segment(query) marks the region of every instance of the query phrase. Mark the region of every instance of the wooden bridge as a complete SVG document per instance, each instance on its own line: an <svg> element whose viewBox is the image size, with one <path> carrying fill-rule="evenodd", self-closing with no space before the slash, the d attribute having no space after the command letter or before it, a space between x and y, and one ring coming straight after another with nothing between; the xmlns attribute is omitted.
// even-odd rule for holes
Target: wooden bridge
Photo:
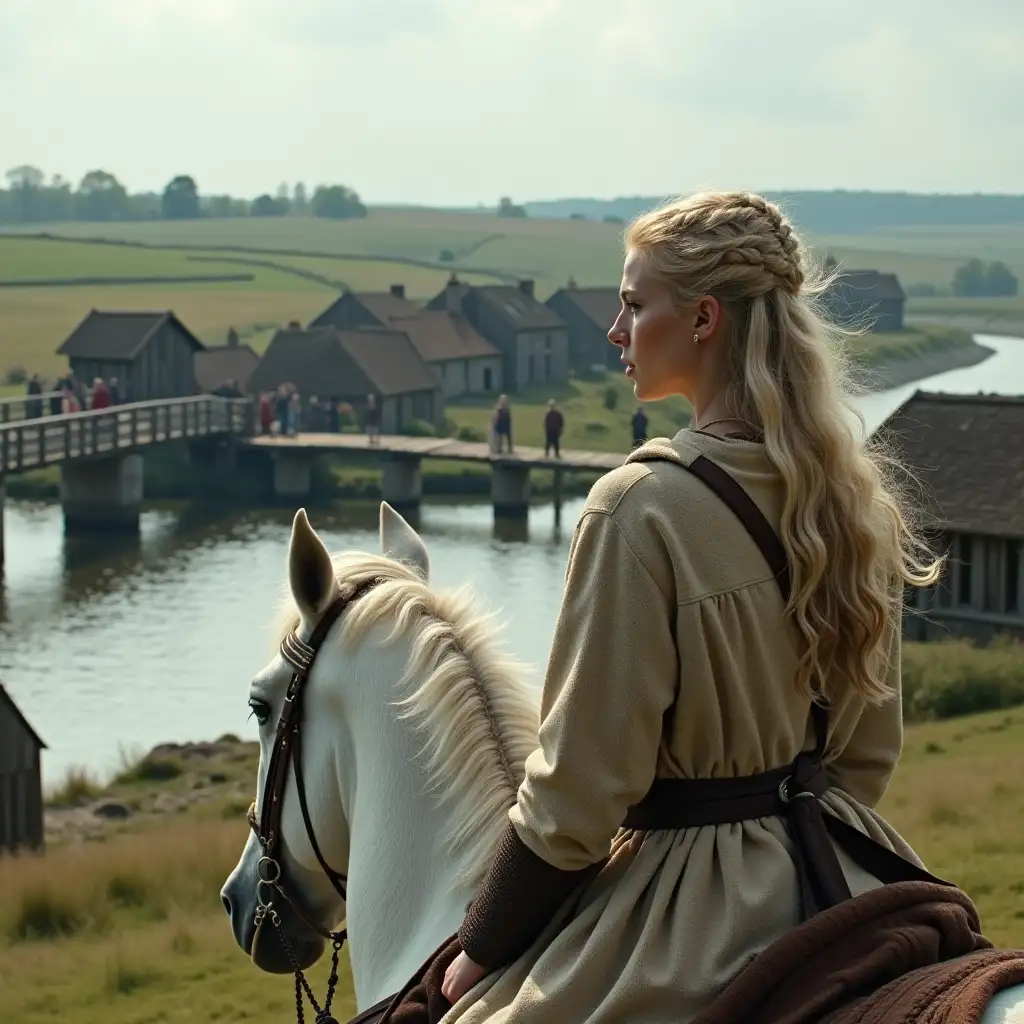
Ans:
<svg viewBox="0 0 1024 1024"><path fill-rule="evenodd" d="M622 464L625 454L564 449L559 459L547 457L539 447L517 447L513 453L494 453L487 444L433 437L383 436L373 445L365 435L344 433L255 436L255 408L252 399L228 399L210 395L122 404L105 408L47 415L54 393L0 400L0 567L3 563L2 513L5 475L60 465L65 527L68 533L102 530L137 530L143 494L143 451L168 441L228 438L267 454L273 468L274 492L281 498L300 501L310 495L312 466L317 456L334 452L355 461L369 460L382 467L382 496L398 509L414 510L423 498L421 464L425 458L486 464L491 467L491 495L496 517L526 517L530 502L530 472L537 469L553 471L556 521L560 516L564 475L569 472L606 472ZM228 446L225 473L232 467L235 446Z"/></svg>
<svg viewBox="0 0 1024 1024"><path fill-rule="evenodd" d="M251 431L251 404L245 400L231 400L208 395L126 404L101 409L28 418L18 409L18 415L0 413L0 474L37 469L49 465L136 452L148 446L172 440L227 435L248 435ZM12 404L24 408L31 400L0 400L0 409Z"/></svg>
<svg viewBox="0 0 1024 1024"><path fill-rule="evenodd" d="M193 397L134 403L64 414L34 415L49 408L46 395L0 401L0 567L3 563L3 511L5 475L57 465L61 467L65 530L70 533L103 530L138 530L143 491L142 450L173 440L241 436L252 433L252 403L246 400L233 400L204 395Z"/></svg>
<svg viewBox="0 0 1024 1024"><path fill-rule="evenodd" d="M560 458L548 457L541 448L517 446L513 453L496 453L485 443L433 437L383 436L373 445L366 435L341 433L300 434L296 436L267 435L249 438L244 443L248 446L269 451L274 462L275 492L282 497L301 498L309 494L312 462L319 454L344 453L354 460L372 459L383 464L382 497L398 509L412 509L419 505L422 495L421 463L425 459L456 461L491 465L492 502L496 515L520 517L527 514L530 498L530 472L535 469L550 470L554 473L553 497L557 520L560 516L563 475L567 472L607 472L621 465L627 454L573 450L562 450Z"/></svg>

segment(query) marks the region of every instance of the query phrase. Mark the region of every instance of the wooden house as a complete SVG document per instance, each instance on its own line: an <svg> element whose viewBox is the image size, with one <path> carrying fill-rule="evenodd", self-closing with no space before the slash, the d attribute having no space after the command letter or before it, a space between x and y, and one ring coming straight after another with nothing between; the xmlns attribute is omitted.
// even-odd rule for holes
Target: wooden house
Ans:
<svg viewBox="0 0 1024 1024"><path fill-rule="evenodd" d="M242 394L249 394L248 387L249 377L260 361L259 355L247 344L240 343L237 333L232 330L225 345L217 346L208 346L196 352L194 357L196 382L200 392L209 393L232 380Z"/></svg>
<svg viewBox="0 0 1024 1024"><path fill-rule="evenodd" d="M906 296L896 274L865 270L842 270L823 295L822 300L826 308L841 325L857 327L866 326L873 332L893 332L903 330ZM826 264L831 268L835 267L835 261L831 259Z"/></svg>
<svg viewBox="0 0 1024 1024"><path fill-rule="evenodd" d="M904 617L905 630L911 639L929 640L958 634L983 642L1000 633L1024 637L1024 448L1019 441L1024 434L1024 396L960 395L917 391L878 428L894 453L922 485L917 499L925 504L934 552L948 554L943 576L934 587L908 591L909 614Z"/></svg>
<svg viewBox="0 0 1024 1024"><path fill-rule="evenodd" d="M71 372L88 389L95 378L116 379L122 403L181 397L197 394L200 390L195 375L195 354L205 347L172 312L117 312L92 310L56 352L67 357Z"/></svg>
<svg viewBox="0 0 1024 1024"><path fill-rule="evenodd" d="M518 285L495 285L473 286L463 283L453 274L444 290L427 303L426 309L463 315L477 332L501 354L504 391L517 392L567 381L569 372L569 345L567 324L557 313L535 298L533 280L521 280Z"/></svg>
<svg viewBox="0 0 1024 1024"><path fill-rule="evenodd" d="M478 332L461 312L445 310L424 310L406 298L404 285L395 284L385 293L345 293L311 322L309 327L380 328L400 330L406 334L420 355L435 372L447 397L473 393L479 394L498 393L504 389L502 356L500 352Z"/></svg>
<svg viewBox="0 0 1024 1024"><path fill-rule="evenodd" d="M547 299L546 303L567 325L570 366L579 375L591 374L596 366L620 370L621 349L609 342L608 333L619 313L621 305L618 289L614 287L579 287L571 279L565 288L560 289Z"/></svg>
<svg viewBox="0 0 1024 1024"><path fill-rule="evenodd" d="M4 686L0 683L0 851L41 848L44 842L44 826L41 769L41 751L47 747L30 725Z"/></svg>
<svg viewBox="0 0 1024 1024"><path fill-rule="evenodd" d="M376 328L358 330L289 328L277 332L247 383L254 394L288 383L294 385L304 404L314 397L349 403L361 418L368 394L374 393L381 412L382 433L399 433L414 420L426 422L437 428L443 425L444 411L442 391L436 376L403 332Z"/></svg>

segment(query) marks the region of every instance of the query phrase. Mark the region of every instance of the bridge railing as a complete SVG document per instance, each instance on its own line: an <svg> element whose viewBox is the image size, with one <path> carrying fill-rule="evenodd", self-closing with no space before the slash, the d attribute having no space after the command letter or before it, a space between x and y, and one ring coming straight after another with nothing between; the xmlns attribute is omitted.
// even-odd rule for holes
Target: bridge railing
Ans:
<svg viewBox="0 0 1024 1024"><path fill-rule="evenodd" d="M107 455L165 441L223 434L247 436L253 432L253 402L248 399L227 399L210 395L126 404L96 410L26 419L0 424L0 473L29 470L74 459Z"/></svg>
<svg viewBox="0 0 1024 1024"><path fill-rule="evenodd" d="M0 425L8 423L60 414L51 412L51 405L56 399L58 411L64 395L63 391L49 391L34 395L22 395L4 398L0 398Z"/></svg>

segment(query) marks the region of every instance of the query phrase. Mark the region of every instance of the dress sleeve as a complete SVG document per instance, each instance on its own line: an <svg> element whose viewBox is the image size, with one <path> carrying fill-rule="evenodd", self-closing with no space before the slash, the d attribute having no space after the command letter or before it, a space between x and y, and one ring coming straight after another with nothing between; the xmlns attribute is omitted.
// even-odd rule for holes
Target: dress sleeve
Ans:
<svg viewBox="0 0 1024 1024"><path fill-rule="evenodd" d="M869 705L862 713L847 744L837 758L826 769L831 783L868 808L874 808L882 799L898 763L903 745L903 725L901 667L901 620L898 615L889 627L887 682L895 694L881 705Z"/></svg>
<svg viewBox="0 0 1024 1024"><path fill-rule="evenodd" d="M528 757L516 804L509 811L509 824L489 873L458 935L468 956L482 966L496 967L515 959L535 940L563 901L586 876L601 866L628 809L645 795L655 776L664 716L675 700L679 681L679 663L674 634L675 602L664 566L658 566L659 584L611 513L588 510L580 520L570 553L564 594L544 683L538 748Z"/></svg>

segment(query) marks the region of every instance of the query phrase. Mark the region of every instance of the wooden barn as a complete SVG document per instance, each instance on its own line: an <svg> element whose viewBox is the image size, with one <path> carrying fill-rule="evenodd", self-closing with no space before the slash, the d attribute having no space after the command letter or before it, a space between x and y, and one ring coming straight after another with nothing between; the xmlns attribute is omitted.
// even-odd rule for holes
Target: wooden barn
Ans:
<svg viewBox="0 0 1024 1024"><path fill-rule="evenodd" d="M545 302L567 324L570 364L578 375L588 375L598 366L621 371L620 358L622 351L608 340L608 333L622 308L618 287L579 287L571 278L566 287L558 290Z"/></svg>
<svg viewBox="0 0 1024 1024"><path fill-rule="evenodd" d="M121 402L133 402L190 396L199 393L195 369L195 355L206 348L171 311L155 312L117 312L92 310L56 352L68 358L70 371L89 389L97 376L109 381L116 377Z"/></svg>
<svg viewBox="0 0 1024 1024"><path fill-rule="evenodd" d="M898 460L921 485L915 499L924 501L934 551L949 554L941 580L931 588L908 588L908 596L916 613L904 617L905 633L913 640L930 640L959 635L984 643L1002 633L1024 639L1024 452L1019 440L1024 432L1024 396L964 395L916 391L878 429Z"/></svg>
<svg viewBox="0 0 1024 1024"><path fill-rule="evenodd" d="M0 851L42 847L44 840L43 804L41 772L41 751L47 747L29 724L4 687L0 683Z"/></svg>
<svg viewBox="0 0 1024 1024"><path fill-rule="evenodd" d="M906 297L896 274L882 273L871 269L841 271L824 294L823 300L827 309L842 325L857 328L866 325L872 332L895 332L904 330L904 312ZM835 269L836 262L831 258L825 262L829 269Z"/></svg>

